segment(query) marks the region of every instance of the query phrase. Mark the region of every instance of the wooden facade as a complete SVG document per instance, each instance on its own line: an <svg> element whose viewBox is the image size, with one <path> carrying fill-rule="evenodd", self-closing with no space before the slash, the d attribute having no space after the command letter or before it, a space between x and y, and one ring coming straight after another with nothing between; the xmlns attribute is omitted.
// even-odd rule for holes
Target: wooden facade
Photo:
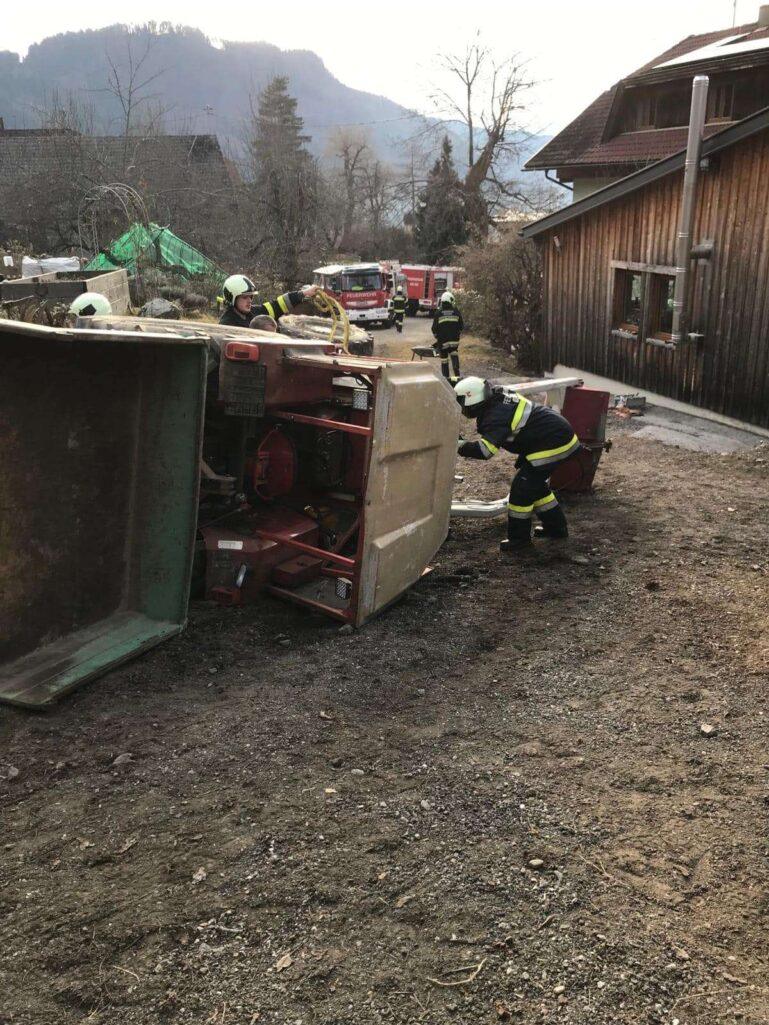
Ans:
<svg viewBox="0 0 769 1025"><path fill-rule="evenodd" d="M681 168L613 199L608 188L606 201L581 212L566 210L560 222L525 232L543 245L545 362L551 367L561 363L769 428L769 128L765 128L714 153L699 178L693 243L713 242L711 257L693 261L690 280L688 330L701 336L668 348L663 324L654 321L675 265L675 247L683 177ZM630 308L638 323L622 324Z"/></svg>

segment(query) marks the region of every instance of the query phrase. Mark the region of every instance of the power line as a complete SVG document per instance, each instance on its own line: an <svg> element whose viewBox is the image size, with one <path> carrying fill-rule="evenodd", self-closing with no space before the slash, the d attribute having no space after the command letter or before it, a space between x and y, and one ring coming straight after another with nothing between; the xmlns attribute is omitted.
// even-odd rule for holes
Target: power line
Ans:
<svg viewBox="0 0 769 1025"><path fill-rule="evenodd" d="M333 128L370 126L417 119L428 120L428 116L414 112L396 117L355 122L316 123L303 121L303 128L312 129L329 129ZM209 118L213 121L225 122L233 126L242 127L248 120L248 116L238 119L215 111L211 113L193 112L187 115L181 113L172 118L166 117L164 120L166 124L171 123L177 124L201 117Z"/></svg>

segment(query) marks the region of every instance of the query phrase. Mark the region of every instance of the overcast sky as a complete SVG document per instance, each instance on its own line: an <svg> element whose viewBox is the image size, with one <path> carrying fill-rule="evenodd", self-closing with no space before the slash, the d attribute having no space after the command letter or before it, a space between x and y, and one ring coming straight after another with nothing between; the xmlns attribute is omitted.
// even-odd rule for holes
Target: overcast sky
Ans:
<svg viewBox="0 0 769 1025"><path fill-rule="evenodd" d="M150 19L194 25L212 38L267 41L286 49L312 49L341 81L350 86L380 94L425 113L433 112L429 99L432 83L442 83L436 66L441 53L460 52L478 29L500 59L517 51L529 60L532 76L539 82L527 128L551 134L563 127L608 86L687 35L732 26L734 0L576 0L459 0L445 0L440 4L422 3L380 4L350 0L340 3L260 0L242 5L197 5L186 0L132 0L131 6L39 0L34 4L5 0L0 25L0 49L25 53L31 44L57 32L102 27L119 20L139 23ZM737 24L756 20L760 0L737 0Z"/></svg>

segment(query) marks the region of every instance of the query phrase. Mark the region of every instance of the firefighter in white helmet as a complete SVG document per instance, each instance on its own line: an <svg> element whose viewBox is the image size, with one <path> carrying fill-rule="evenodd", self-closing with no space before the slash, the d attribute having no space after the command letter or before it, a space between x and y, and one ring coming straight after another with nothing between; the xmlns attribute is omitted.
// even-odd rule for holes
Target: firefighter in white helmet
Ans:
<svg viewBox="0 0 769 1025"><path fill-rule="evenodd" d="M536 531L536 536L550 539L567 538L568 530L565 515L550 487L549 478L557 466L579 450L580 442L568 421L552 408L535 403L508 387L493 387L480 377L467 377L457 383L454 389L464 416L475 418L480 441L460 441L458 447L459 456L478 459L490 459L502 448L517 455L516 472L511 485L508 506L508 538L500 544L503 552L512 553L531 548L531 521L535 513L542 524Z"/></svg>
<svg viewBox="0 0 769 1025"><path fill-rule="evenodd" d="M68 313L77 317L100 316L108 316L112 314L112 310L111 303L103 294L94 292L85 292L76 297L71 304Z"/></svg>
<svg viewBox="0 0 769 1025"><path fill-rule="evenodd" d="M458 348L463 328L463 322L461 314L456 305L453 294L446 290L441 296L439 308L435 312L432 327L432 333L435 339L433 347L441 361L441 371L453 386L459 379L460 372Z"/></svg>
<svg viewBox="0 0 769 1025"><path fill-rule="evenodd" d="M404 318L406 311L408 302L407 298L404 294L403 287L399 285L396 290L396 293L392 300L392 308L394 316L394 321L396 329L398 333L402 332Z"/></svg>
<svg viewBox="0 0 769 1025"><path fill-rule="evenodd" d="M249 327L252 319L257 316L264 315L270 316L277 322L281 317L303 301L315 295L319 290L317 286L305 286L300 290L285 293L274 299L261 303L257 302L258 292L253 281L243 274L233 274L224 281L223 292L226 308L218 323L226 326Z"/></svg>

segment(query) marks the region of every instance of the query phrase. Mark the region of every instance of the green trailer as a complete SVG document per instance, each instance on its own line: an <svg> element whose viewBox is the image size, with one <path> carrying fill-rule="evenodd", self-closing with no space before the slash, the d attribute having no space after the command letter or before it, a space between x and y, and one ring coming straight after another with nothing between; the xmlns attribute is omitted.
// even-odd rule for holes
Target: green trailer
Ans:
<svg viewBox="0 0 769 1025"><path fill-rule="evenodd" d="M185 624L195 536L206 375L205 339L114 330L68 330L0 320L0 700L27 707L43 707L71 689L179 632Z"/></svg>

